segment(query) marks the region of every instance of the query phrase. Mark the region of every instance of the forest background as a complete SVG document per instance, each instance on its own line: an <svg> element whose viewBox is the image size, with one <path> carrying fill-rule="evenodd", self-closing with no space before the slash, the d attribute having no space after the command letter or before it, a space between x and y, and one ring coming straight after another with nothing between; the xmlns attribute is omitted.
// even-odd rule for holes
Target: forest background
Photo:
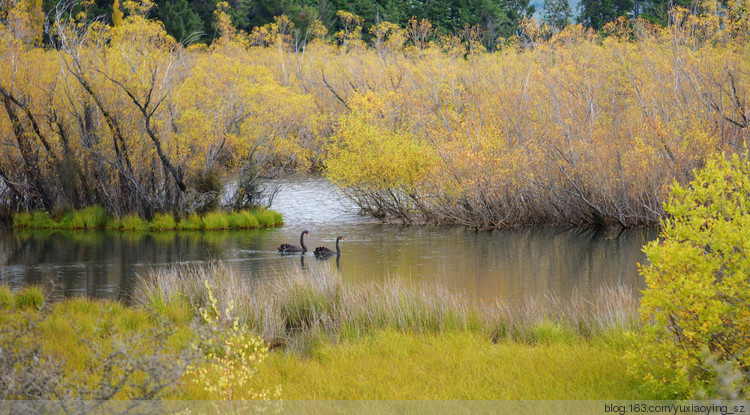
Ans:
<svg viewBox="0 0 750 415"><path fill-rule="evenodd" d="M531 224L554 224L628 227L655 224L665 216L663 202L672 182L687 183L712 153L742 151L748 139L748 2L735 0L690 2L580 1L576 18L565 1L547 0L538 20L529 1L243 2L89 2L49 3L39 0L4 1L0 13L0 183L0 199L5 212L39 209L55 212L97 204L113 215L139 214L147 219L160 212L172 212L177 219L222 206L237 209L263 204L273 193L261 181L301 171L323 171L371 216L408 223L458 223L482 229Z"/></svg>

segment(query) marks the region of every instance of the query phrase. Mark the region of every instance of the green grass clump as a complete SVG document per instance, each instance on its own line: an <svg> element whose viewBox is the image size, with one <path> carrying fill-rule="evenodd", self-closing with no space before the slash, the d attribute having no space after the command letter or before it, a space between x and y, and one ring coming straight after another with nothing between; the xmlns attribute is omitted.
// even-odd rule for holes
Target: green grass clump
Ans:
<svg viewBox="0 0 750 415"><path fill-rule="evenodd" d="M258 222L261 227L270 227L279 226L283 224L283 219L280 213L262 208L257 208L252 211L252 213L256 218Z"/></svg>
<svg viewBox="0 0 750 415"><path fill-rule="evenodd" d="M245 218L246 225L247 224L246 228L258 228L260 225L258 220L252 212L247 210L242 210L238 212Z"/></svg>
<svg viewBox="0 0 750 415"><path fill-rule="evenodd" d="M173 230L177 228L177 224L175 220L173 215L169 213L157 213L153 218L148 224L149 230L156 230L160 231L167 230Z"/></svg>
<svg viewBox="0 0 750 415"><path fill-rule="evenodd" d="M27 228L32 227L32 214L29 212L20 212L13 214L13 226L17 228Z"/></svg>
<svg viewBox="0 0 750 415"><path fill-rule="evenodd" d="M15 295L15 304L17 308L21 308L32 307L39 309L44 305L45 297L44 292L40 286L32 285L24 288Z"/></svg>
<svg viewBox="0 0 750 415"><path fill-rule="evenodd" d="M11 290L9 286L5 285L0 285L0 308L9 308L15 306L15 297Z"/></svg>
<svg viewBox="0 0 750 415"><path fill-rule="evenodd" d="M182 230L199 230L203 229L203 222L201 218L198 214L195 213L190 215L186 218L180 221L177 226L177 229Z"/></svg>
<svg viewBox="0 0 750 415"><path fill-rule="evenodd" d="M55 221L53 217L47 212L20 212L13 215L13 226L17 228L62 229L99 229L133 231L208 230L247 229L262 227L271 227L283 224L283 219L280 213L265 209L235 211L228 213L217 211L207 213L203 216L193 214L178 222L171 213L157 213L151 221L146 221L133 212L121 218L110 217L101 207L91 206L79 211L71 211L64 214L59 222Z"/></svg>
<svg viewBox="0 0 750 415"><path fill-rule="evenodd" d="M223 230L229 228L229 223L226 215L221 212L207 212L203 218L203 229L208 230Z"/></svg>
<svg viewBox="0 0 750 415"><path fill-rule="evenodd" d="M118 220L118 230L135 231L146 230L148 227L147 223L136 214L129 214L122 218Z"/></svg>
<svg viewBox="0 0 750 415"><path fill-rule="evenodd" d="M250 227L250 224L246 217L239 212L235 211L228 214L227 219L230 228L235 229L245 229Z"/></svg>
<svg viewBox="0 0 750 415"><path fill-rule="evenodd" d="M56 227L56 223L49 213L45 212L37 211L33 212L29 227L38 228L52 228Z"/></svg>
<svg viewBox="0 0 750 415"><path fill-rule="evenodd" d="M65 214L61 220L57 223L55 227L70 229L95 229L105 227L110 220L110 218L102 208L98 206L90 206L81 210L71 211Z"/></svg>

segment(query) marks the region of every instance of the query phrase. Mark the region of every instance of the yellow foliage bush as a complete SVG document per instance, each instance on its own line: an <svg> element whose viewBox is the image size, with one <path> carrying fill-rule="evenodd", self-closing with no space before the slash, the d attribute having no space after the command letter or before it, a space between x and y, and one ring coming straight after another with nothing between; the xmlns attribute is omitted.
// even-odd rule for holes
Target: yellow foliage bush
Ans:
<svg viewBox="0 0 750 415"><path fill-rule="evenodd" d="M669 217L663 221L660 238L644 248L650 263L642 268L648 287L641 301L641 313L646 325L642 349L633 358L639 375L655 387L664 388L684 397L700 391L714 397L719 385L716 375L706 363L709 357L730 365L739 373L746 374L735 379L732 386L744 394L748 394L748 372L750 365L750 254L750 164L747 152L725 158L720 155L713 156L688 186L673 185L666 209ZM673 374L664 374L665 368Z"/></svg>

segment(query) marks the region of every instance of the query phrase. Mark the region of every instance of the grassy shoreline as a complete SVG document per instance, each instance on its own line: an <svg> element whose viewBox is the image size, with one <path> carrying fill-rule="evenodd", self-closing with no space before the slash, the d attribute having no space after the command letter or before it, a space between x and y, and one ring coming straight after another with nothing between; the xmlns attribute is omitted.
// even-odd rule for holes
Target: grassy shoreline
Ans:
<svg viewBox="0 0 750 415"><path fill-rule="evenodd" d="M218 211L210 212L202 215L194 214L178 220L170 213L158 213L150 220L146 220L135 214L118 217L111 216L98 206L93 206L80 210L72 211L54 216L48 212L37 211L33 212L20 212L14 214L12 220L14 228L23 229L98 229L124 231L162 231L185 230L219 230L265 228L283 225L283 219L280 213L263 208L235 211L227 213Z"/></svg>
<svg viewBox="0 0 750 415"><path fill-rule="evenodd" d="M239 386L234 396L256 396L256 392L281 388L282 399L668 399L645 387L628 373L624 353L634 347L638 325L633 306L623 290L605 291L567 303L553 299L530 301L516 308L495 304L482 309L437 287L410 287L397 280L354 287L344 286L332 271L302 278L302 274L281 276L276 280L251 283L221 263L206 267L178 267L157 271L141 281L134 305L127 307L115 301L73 298L46 304L40 287L27 287L13 294L8 287L0 287L0 324L4 325L33 320L28 316L42 310L27 338L35 340L45 360L62 362L59 376L80 379L99 379L102 373L91 372L91 349L103 350L95 355L106 356L118 347L117 338L137 338L126 347L148 357L149 338L163 338L163 345L158 350L162 360L179 362L201 325L196 325L196 309L203 309L214 300L222 320L239 323L274 347L254 368L248 382ZM222 399L221 393L197 383L187 370L174 378L175 386L162 390L161 398L199 400ZM230 372L214 369L208 373L209 384L219 384ZM112 396L116 399L133 398L126 389ZM7 341L8 330L0 330L0 342ZM168 327L168 335L150 335ZM205 367L206 362L193 361L199 367Z"/></svg>

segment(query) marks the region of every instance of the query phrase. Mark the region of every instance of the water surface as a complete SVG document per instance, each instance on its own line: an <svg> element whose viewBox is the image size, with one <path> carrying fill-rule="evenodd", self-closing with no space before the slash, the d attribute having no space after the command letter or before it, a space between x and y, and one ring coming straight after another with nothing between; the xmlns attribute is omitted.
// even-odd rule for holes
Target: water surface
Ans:
<svg viewBox="0 0 750 415"><path fill-rule="evenodd" d="M146 233L140 232L5 230L0 232L0 283L10 284L14 289L33 283L54 285L59 296L84 295L94 297L127 298L134 288L137 274L143 275L153 268L178 263L199 263L220 259L237 268L247 278L271 278L290 269L301 268L308 273L325 266L338 272L346 284L400 278L419 282L436 283L479 300L493 302L498 299L520 301L527 297L552 293L565 298L575 290L592 291L604 285L623 284L638 290L645 287L636 265L646 261L641 246L656 237L656 230L615 231L536 229L478 232L462 227L408 227L382 224L357 215L357 209L324 179L306 178L287 183L275 197L272 208L283 213L285 225L279 228L243 231ZM336 236L343 235L342 256L319 260L309 252L305 255L280 255L276 249L280 243L298 243L301 230L311 232L305 241L309 249L322 245L334 248Z"/></svg>

